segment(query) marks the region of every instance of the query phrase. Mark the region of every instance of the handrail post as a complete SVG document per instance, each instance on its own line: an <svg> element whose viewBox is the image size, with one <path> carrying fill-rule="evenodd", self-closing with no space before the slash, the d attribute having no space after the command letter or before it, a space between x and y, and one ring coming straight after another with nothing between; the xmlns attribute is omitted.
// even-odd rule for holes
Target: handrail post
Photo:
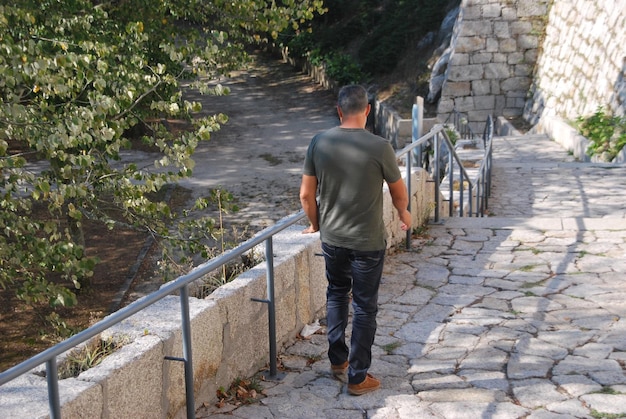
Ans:
<svg viewBox="0 0 626 419"><path fill-rule="evenodd" d="M182 326L184 370L185 382L186 405L187 419L195 419L194 383L193 365L192 352L192 344L191 329L189 307L189 298L188 285L186 284L180 288L180 297Z"/></svg>
<svg viewBox="0 0 626 419"><path fill-rule="evenodd" d="M486 170L486 174L487 178L486 183L485 207L486 210L488 207L489 199L491 191L491 180L492 166L491 145L491 139L490 142L490 148L487 159Z"/></svg>
<svg viewBox="0 0 626 419"><path fill-rule="evenodd" d="M489 184L488 177L490 172L489 171L489 162L488 160L485 166L485 175L484 173L485 178L483 192L484 190L484 208L481 215L482 216L484 217L484 214L488 207L489 197Z"/></svg>
<svg viewBox="0 0 626 419"><path fill-rule="evenodd" d="M468 211L470 217L472 216L474 209L473 201L474 201L473 189L471 183L468 188L469 209L469 213Z"/></svg>
<svg viewBox="0 0 626 419"><path fill-rule="evenodd" d="M46 378L47 382L49 403L50 413L51 419L61 419L61 414L59 394L58 381L58 370L57 366L56 357L51 357L46 363Z"/></svg>
<svg viewBox="0 0 626 419"><path fill-rule="evenodd" d="M269 337L270 355L270 376L277 376L277 363L276 358L277 354L276 345L276 335L275 312L274 278L273 259L273 241L271 237L266 240L265 252L267 267L267 284L268 306Z"/></svg>
<svg viewBox="0 0 626 419"><path fill-rule="evenodd" d="M491 187L492 165L493 143L493 134L492 132L488 140L488 144L487 163L486 165L487 169L487 182L486 203L485 205L488 209L488 198L491 193ZM491 116L489 120L491 123Z"/></svg>
<svg viewBox="0 0 626 419"><path fill-rule="evenodd" d="M481 199L480 216L483 217L486 209L487 198L486 181L487 165L483 165L483 171L481 181L481 190L482 194Z"/></svg>
<svg viewBox="0 0 626 419"><path fill-rule="evenodd" d="M408 204L407 209L411 214L412 190L411 174L412 168L412 159L410 153L406 153L406 185L408 197ZM409 228L406 232L405 244L406 250L410 249L411 229Z"/></svg>
<svg viewBox="0 0 626 419"><path fill-rule="evenodd" d="M483 201L483 188L482 179L479 179L476 186L477 189L476 194L476 212L475 216L477 217L479 216L479 212L482 212L483 204L482 199Z"/></svg>
<svg viewBox="0 0 626 419"><path fill-rule="evenodd" d="M440 182L439 177L439 149L440 145L439 138L440 133L436 133L434 137L434 158L435 166L434 170L435 190L435 200L436 204L435 211L435 218L434 220L437 224L440 220L439 207Z"/></svg>
<svg viewBox="0 0 626 419"><path fill-rule="evenodd" d="M423 99L417 96L416 101L412 107L412 142L418 141L421 136L422 129L423 123ZM414 155L415 163L418 167L422 167L422 152L423 148L421 144L414 148L411 154Z"/></svg>
<svg viewBox="0 0 626 419"><path fill-rule="evenodd" d="M460 217L464 217L464 175L462 170L460 168L459 179L459 206L460 210L459 215Z"/></svg>
<svg viewBox="0 0 626 419"><path fill-rule="evenodd" d="M454 153L453 149L448 149L448 167L449 189L449 212L450 216L453 216L454 210ZM449 148L449 144L450 143L446 142L446 147ZM462 174L460 178L462 182Z"/></svg>
<svg viewBox="0 0 626 419"><path fill-rule="evenodd" d="M276 332L275 303L274 276L273 245L272 237L269 237L266 241L265 251L266 263L267 288L268 320L269 325L268 328L269 337L270 377L277 377L277 355Z"/></svg>
<svg viewBox="0 0 626 419"><path fill-rule="evenodd" d="M277 353L276 330L275 299L273 246L272 235L265 240L266 275L267 293L267 299L262 299L252 298L251 301L259 302L267 304L268 310L268 325L270 368L268 378L276 379L278 380L283 378L277 373Z"/></svg>

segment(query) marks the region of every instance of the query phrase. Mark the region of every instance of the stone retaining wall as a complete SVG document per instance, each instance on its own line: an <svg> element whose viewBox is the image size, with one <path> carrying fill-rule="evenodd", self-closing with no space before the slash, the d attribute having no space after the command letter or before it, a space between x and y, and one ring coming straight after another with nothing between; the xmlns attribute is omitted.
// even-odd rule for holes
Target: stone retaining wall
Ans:
<svg viewBox="0 0 626 419"><path fill-rule="evenodd" d="M468 116L468 120L474 132L480 132L489 114L495 116L516 117L521 115L532 80L532 74L538 56L545 27L550 0L463 0L451 40L451 53L438 107L438 118L444 121L454 109Z"/></svg>
<svg viewBox="0 0 626 419"><path fill-rule="evenodd" d="M438 118L444 121L453 108L467 115L472 128L477 130L488 114L510 118L522 116L533 125L538 125L538 131L550 134L550 126L593 114L601 105L617 116L626 114L626 0L462 0L451 43L451 55L446 72L438 109ZM571 151L578 153L579 144Z"/></svg>
<svg viewBox="0 0 626 419"><path fill-rule="evenodd" d="M625 115L626 107L626 0L554 0L550 13L531 91L532 96L525 105L524 117L534 125L543 117L556 117L566 120L575 120L578 116L590 116L601 106L616 115Z"/></svg>

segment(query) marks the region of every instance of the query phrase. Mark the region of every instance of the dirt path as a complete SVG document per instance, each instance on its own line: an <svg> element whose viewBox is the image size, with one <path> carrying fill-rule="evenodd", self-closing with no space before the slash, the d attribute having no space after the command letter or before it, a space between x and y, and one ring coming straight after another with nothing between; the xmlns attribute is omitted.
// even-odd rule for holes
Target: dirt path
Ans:
<svg viewBox="0 0 626 419"><path fill-rule="evenodd" d="M229 116L229 121L220 131L213 134L211 140L199 146L194 157L196 162L193 178L181 182L181 186L191 189L194 197L206 196L211 188L223 188L234 194L241 208L232 221L250 223L251 229L257 231L275 223L279 219L298 210L300 206L298 196L304 154L313 135L338 124L335 108L335 94L325 90L308 77L288 65L264 56L255 56L254 68L236 75L222 83L231 89L230 95L222 97L201 96L188 91L188 98L203 102L203 112L208 114L223 113Z"/></svg>

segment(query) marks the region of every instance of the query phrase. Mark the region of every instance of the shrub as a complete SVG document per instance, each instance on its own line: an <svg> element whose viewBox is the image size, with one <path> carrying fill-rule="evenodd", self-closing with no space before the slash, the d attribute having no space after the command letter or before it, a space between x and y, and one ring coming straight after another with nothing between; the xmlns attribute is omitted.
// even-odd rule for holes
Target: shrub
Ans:
<svg viewBox="0 0 626 419"><path fill-rule="evenodd" d="M605 112L602 105L591 117L578 117L576 120L576 127L579 131L581 135L585 136L590 142L586 152L591 156L599 156L602 161L612 161L626 144L626 117L611 116Z"/></svg>
<svg viewBox="0 0 626 419"><path fill-rule="evenodd" d="M70 352L66 360L59 366L58 375L58 379L65 379L78 376L81 373L100 364L107 356L113 353L129 341L128 337L118 338L108 337L110 338L97 338L91 341L81 349L75 349Z"/></svg>
<svg viewBox="0 0 626 419"><path fill-rule="evenodd" d="M366 79L366 75L361 69L360 65L349 55L335 52L332 52L326 56L324 62L326 73L329 77L341 85L354 84L360 83Z"/></svg>
<svg viewBox="0 0 626 419"><path fill-rule="evenodd" d="M347 54L332 51L328 53L323 53L320 49L316 48L309 53L309 60L312 65L324 67L327 76L338 83L339 85L356 84L366 81L368 75L361 70L361 67L357 61Z"/></svg>
<svg viewBox="0 0 626 419"><path fill-rule="evenodd" d="M290 54L294 57L304 57L311 51L315 50L316 46L316 42L315 37L312 32L306 31L292 36L290 40L286 44L289 50Z"/></svg>

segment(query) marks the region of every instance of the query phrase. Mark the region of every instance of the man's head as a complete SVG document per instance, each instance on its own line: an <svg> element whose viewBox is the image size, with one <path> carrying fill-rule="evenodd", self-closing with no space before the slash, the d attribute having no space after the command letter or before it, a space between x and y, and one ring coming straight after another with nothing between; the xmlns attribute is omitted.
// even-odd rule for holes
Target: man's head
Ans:
<svg viewBox="0 0 626 419"><path fill-rule="evenodd" d="M342 127L347 128L364 128L366 124L368 115L370 111L370 106L366 90L361 85L349 85L341 88L338 95L337 108Z"/></svg>
<svg viewBox="0 0 626 419"><path fill-rule="evenodd" d="M362 113L365 111L369 104L366 90L361 85L349 85L341 88L338 95L337 105L340 112L342 113L344 117Z"/></svg>

